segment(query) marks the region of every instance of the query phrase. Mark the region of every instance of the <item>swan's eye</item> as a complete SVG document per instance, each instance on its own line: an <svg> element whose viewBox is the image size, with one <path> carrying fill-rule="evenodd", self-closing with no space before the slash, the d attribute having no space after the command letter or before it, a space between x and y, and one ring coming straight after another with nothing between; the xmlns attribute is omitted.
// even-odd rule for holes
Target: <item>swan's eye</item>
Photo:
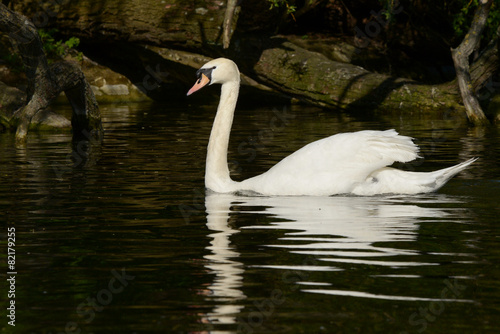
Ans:
<svg viewBox="0 0 500 334"><path fill-rule="evenodd" d="M202 79L202 74L204 74L209 80L210 82L212 79L212 71L217 67L215 66L214 66L210 68L203 68L198 70L196 74L197 74L198 79L197 84L201 83Z"/></svg>

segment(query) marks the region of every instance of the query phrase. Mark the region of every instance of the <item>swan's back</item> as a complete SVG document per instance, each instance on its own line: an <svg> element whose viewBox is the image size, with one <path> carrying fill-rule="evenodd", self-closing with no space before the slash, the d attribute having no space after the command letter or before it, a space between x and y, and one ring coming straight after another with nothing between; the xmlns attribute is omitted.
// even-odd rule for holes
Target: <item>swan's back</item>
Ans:
<svg viewBox="0 0 500 334"><path fill-rule="evenodd" d="M319 140L309 144L285 158L265 173L241 182L239 187L269 195L318 195L318 196L349 193L360 183L365 181L372 172L396 162L408 162L418 157L418 148L412 141L411 137L401 136L394 130L380 131L367 130L351 133L343 133Z"/></svg>

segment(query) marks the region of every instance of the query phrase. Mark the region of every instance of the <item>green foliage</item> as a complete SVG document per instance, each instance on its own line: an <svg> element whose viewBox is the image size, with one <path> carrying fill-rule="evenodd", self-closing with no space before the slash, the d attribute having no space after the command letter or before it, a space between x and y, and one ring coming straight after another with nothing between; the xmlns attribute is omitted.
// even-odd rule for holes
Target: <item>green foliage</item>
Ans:
<svg viewBox="0 0 500 334"><path fill-rule="evenodd" d="M457 37L463 38L467 32L470 26L473 17L475 12L479 6L479 0L459 0L458 3L461 8L459 12L455 14L452 22L453 28ZM491 39L496 32L496 30L500 23L500 0L495 0L493 3L488 16L486 25L485 30L483 34L483 38L488 41Z"/></svg>
<svg viewBox="0 0 500 334"><path fill-rule="evenodd" d="M287 14L291 14L293 17L293 14L296 10L296 6L291 4L290 4L288 0L268 0L268 1L270 4L270 9L277 8L279 8L283 6L286 8L286 12Z"/></svg>
<svg viewBox="0 0 500 334"><path fill-rule="evenodd" d="M76 37L70 37L67 41L58 40L53 36L59 31L56 29L51 29L47 30L43 29L39 29L39 34L42 41L44 50L49 61L51 60L63 58L71 52L79 61L83 61L83 54L74 50L79 44L80 40Z"/></svg>
<svg viewBox="0 0 500 334"><path fill-rule="evenodd" d="M379 0L379 3L383 6L383 10L381 13L386 21L387 22L393 22L395 18L394 9L400 5L400 1L398 0Z"/></svg>

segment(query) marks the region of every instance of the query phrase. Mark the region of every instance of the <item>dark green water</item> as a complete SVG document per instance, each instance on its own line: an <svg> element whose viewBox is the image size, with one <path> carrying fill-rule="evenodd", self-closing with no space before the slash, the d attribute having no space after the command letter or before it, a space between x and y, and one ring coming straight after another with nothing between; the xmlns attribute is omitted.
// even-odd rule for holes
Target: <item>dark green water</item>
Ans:
<svg viewBox="0 0 500 334"><path fill-rule="evenodd" d="M106 131L103 143L86 150L84 146L72 147L70 134L30 133L26 148L15 148L12 134L0 134L0 208L2 224L2 310L7 309L7 228L15 227L15 284L16 327L9 326L5 315L1 321L1 333L407 333L492 333L500 331L500 207L500 136L497 130L468 129L460 120L444 116L433 120L394 116L360 118L298 107L240 108L235 117L229 159L235 180L258 174L308 142L340 132L368 129L393 129L416 138L424 157L408 168L425 171L445 167L475 156L480 158L470 169L456 177L437 193L417 196L349 197L243 197L205 193L203 180L205 151L215 106L180 108L126 105L102 107Z"/></svg>

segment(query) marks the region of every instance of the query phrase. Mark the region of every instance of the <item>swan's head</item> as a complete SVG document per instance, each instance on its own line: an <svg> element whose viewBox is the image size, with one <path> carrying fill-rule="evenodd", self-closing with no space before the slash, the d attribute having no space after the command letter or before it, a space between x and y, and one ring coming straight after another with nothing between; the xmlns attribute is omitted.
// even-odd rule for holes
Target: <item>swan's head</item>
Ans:
<svg viewBox="0 0 500 334"><path fill-rule="evenodd" d="M209 85L216 83L223 84L229 82L239 82L240 78L240 74L237 65L231 60L224 58L219 58L211 61L202 66L196 73L198 79L193 87L189 90L187 94L188 96L204 87L204 86Z"/></svg>

